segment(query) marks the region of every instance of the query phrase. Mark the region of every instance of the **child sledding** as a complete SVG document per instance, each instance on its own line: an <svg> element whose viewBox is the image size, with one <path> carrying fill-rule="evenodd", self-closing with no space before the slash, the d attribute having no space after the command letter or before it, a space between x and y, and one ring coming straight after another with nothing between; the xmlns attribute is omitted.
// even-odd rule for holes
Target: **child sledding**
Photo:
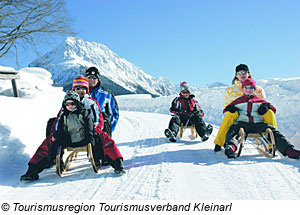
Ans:
<svg viewBox="0 0 300 215"><path fill-rule="evenodd" d="M266 112L270 110L276 113L276 109L272 105L272 104L259 97L255 94L256 84L254 80L250 78L247 79L242 82L242 90L244 94L236 99L227 106L225 107L224 112L228 111L231 113L239 113L235 123L231 125L226 135L224 149L225 147L225 153L228 158L235 158L240 156L242 144L247 135L252 133L259 134L263 137L262 132L267 133L265 142L269 142L269 146L262 150L264 153L270 157L273 157L275 152L275 147L283 155L293 159L298 159L300 156L300 151L294 149L294 146L290 144L284 136L276 129L271 125L264 122L263 116Z"/></svg>
<svg viewBox="0 0 300 215"><path fill-rule="evenodd" d="M125 173L123 166L123 158L115 143L108 134L103 131L103 125L104 123L101 111L97 102L89 97L87 94L89 88L87 79L82 76L78 76L73 83L73 90L67 91L63 101L62 107L56 119L53 124L50 134L46 138L28 163L29 167L27 171L20 179L22 181L33 181L39 178L38 174L50 165L57 154L58 154L58 158L56 158L57 173L62 176L66 166L62 158L63 154L62 147L87 147L94 171L98 172L101 167L101 160L105 159L114 169L116 174L121 175Z"/></svg>
<svg viewBox="0 0 300 215"><path fill-rule="evenodd" d="M209 139L213 129L212 125L206 125L203 119L204 114L198 103L194 98L195 96L190 93L190 88L185 81L180 84L180 92L179 97L176 97L172 102L170 110L172 117L169 123L168 127L165 131L165 136L172 142L176 142L176 138L181 126L183 125L182 130L188 126L194 126L190 129L195 129L198 134L203 142ZM182 131L181 129L180 136L182 136Z"/></svg>

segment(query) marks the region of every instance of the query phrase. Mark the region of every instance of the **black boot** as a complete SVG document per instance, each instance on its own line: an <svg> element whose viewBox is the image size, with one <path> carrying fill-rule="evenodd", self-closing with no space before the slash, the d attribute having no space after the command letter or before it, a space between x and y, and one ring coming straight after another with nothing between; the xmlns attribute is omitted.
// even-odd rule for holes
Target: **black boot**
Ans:
<svg viewBox="0 0 300 215"><path fill-rule="evenodd" d="M294 149L293 146L290 146L288 149L287 147L286 154L289 158L295 159L299 159L300 157L300 151Z"/></svg>
<svg viewBox="0 0 300 215"><path fill-rule="evenodd" d="M98 172L101 170L101 164L100 160L94 160L95 165L94 169L97 173Z"/></svg>
<svg viewBox="0 0 300 215"><path fill-rule="evenodd" d="M121 158L119 158L115 160L113 165L114 169L114 172L118 175L122 175L126 173L123 166L123 162Z"/></svg>
<svg viewBox="0 0 300 215"><path fill-rule="evenodd" d="M210 124L209 123L206 129L206 133L209 137L211 135L213 130L213 126Z"/></svg>
<svg viewBox="0 0 300 215"><path fill-rule="evenodd" d="M221 146L220 146L216 144L215 145L214 152L218 152L221 151Z"/></svg>
<svg viewBox="0 0 300 215"><path fill-rule="evenodd" d="M229 144L225 146L225 153L228 159L236 158L235 152L236 150L236 146L232 144L233 145Z"/></svg>
<svg viewBox="0 0 300 215"><path fill-rule="evenodd" d="M204 142L209 139L209 137L211 134L213 130L213 127L210 123L206 128L205 133L201 138L202 142Z"/></svg>
<svg viewBox="0 0 300 215"><path fill-rule="evenodd" d="M32 181L37 180L39 179L38 170L36 166L37 165L31 164L29 164L29 167L27 171L24 175L21 176L20 180L23 181Z"/></svg>
<svg viewBox="0 0 300 215"><path fill-rule="evenodd" d="M164 132L166 137L172 142L176 142L176 137L174 133L175 132L172 132L169 128L164 130L166 131Z"/></svg>
<svg viewBox="0 0 300 215"><path fill-rule="evenodd" d="M101 166L108 166L109 165L109 161L104 157L105 158L101 159Z"/></svg>

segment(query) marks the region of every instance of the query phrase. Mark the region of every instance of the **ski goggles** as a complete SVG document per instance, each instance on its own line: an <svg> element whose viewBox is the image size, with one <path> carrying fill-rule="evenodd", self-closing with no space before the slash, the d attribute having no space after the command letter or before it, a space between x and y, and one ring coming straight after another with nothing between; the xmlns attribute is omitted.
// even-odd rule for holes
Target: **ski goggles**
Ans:
<svg viewBox="0 0 300 215"><path fill-rule="evenodd" d="M67 102L66 101L65 106L76 106L76 102Z"/></svg>
<svg viewBox="0 0 300 215"><path fill-rule="evenodd" d="M253 86L246 86L243 88L248 89L253 89L254 91L255 87Z"/></svg>
<svg viewBox="0 0 300 215"><path fill-rule="evenodd" d="M248 73L247 71L240 71L238 72L237 73L237 74L242 75L244 75Z"/></svg>

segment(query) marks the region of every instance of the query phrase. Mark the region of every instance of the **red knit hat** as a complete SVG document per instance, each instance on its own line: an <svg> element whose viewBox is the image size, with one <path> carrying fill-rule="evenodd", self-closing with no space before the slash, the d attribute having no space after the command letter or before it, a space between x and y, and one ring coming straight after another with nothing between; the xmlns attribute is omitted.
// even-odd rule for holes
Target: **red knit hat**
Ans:
<svg viewBox="0 0 300 215"><path fill-rule="evenodd" d="M88 93L89 91L89 84L87 78L85 78L85 77L81 75L79 76L74 79L72 89L75 90L73 89L77 86L82 86L86 88Z"/></svg>
<svg viewBox="0 0 300 215"><path fill-rule="evenodd" d="M186 91L190 92L190 88L188 84L186 84L188 83L184 81L180 83L180 92L185 91Z"/></svg>
<svg viewBox="0 0 300 215"><path fill-rule="evenodd" d="M243 89L245 86L253 86L256 90L256 83L253 79L249 78L247 78L247 79L243 81L242 86Z"/></svg>

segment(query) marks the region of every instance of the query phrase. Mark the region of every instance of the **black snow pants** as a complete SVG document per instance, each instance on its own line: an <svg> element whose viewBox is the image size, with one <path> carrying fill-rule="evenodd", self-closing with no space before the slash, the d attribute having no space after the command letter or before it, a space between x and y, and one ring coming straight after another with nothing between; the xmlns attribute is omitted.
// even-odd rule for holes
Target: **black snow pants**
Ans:
<svg viewBox="0 0 300 215"><path fill-rule="evenodd" d="M207 127L204 121L201 116L195 115L190 118L185 117L181 117L177 115L176 115L172 117L169 123L169 127L168 128L177 136L181 124L182 122L184 126L188 122L188 125L195 125L196 130L200 137L203 137L206 133ZM189 120L189 122L187 121Z"/></svg>
<svg viewBox="0 0 300 215"><path fill-rule="evenodd" d="M256 133L265 132L266 129L269 128L272 130L275 140L275 145L277 149L282 155L286 156L286 152L287 148L291 147L291 145L283 135L277 130L272 126L263 122L257 123L235 122L229 129L226 135L225 140L225 148L227 144L228 145L232 145L233 144L237 146L238 142L237 137L238 139L239 128L243 128L247 136L250 133Z"/></svg>

